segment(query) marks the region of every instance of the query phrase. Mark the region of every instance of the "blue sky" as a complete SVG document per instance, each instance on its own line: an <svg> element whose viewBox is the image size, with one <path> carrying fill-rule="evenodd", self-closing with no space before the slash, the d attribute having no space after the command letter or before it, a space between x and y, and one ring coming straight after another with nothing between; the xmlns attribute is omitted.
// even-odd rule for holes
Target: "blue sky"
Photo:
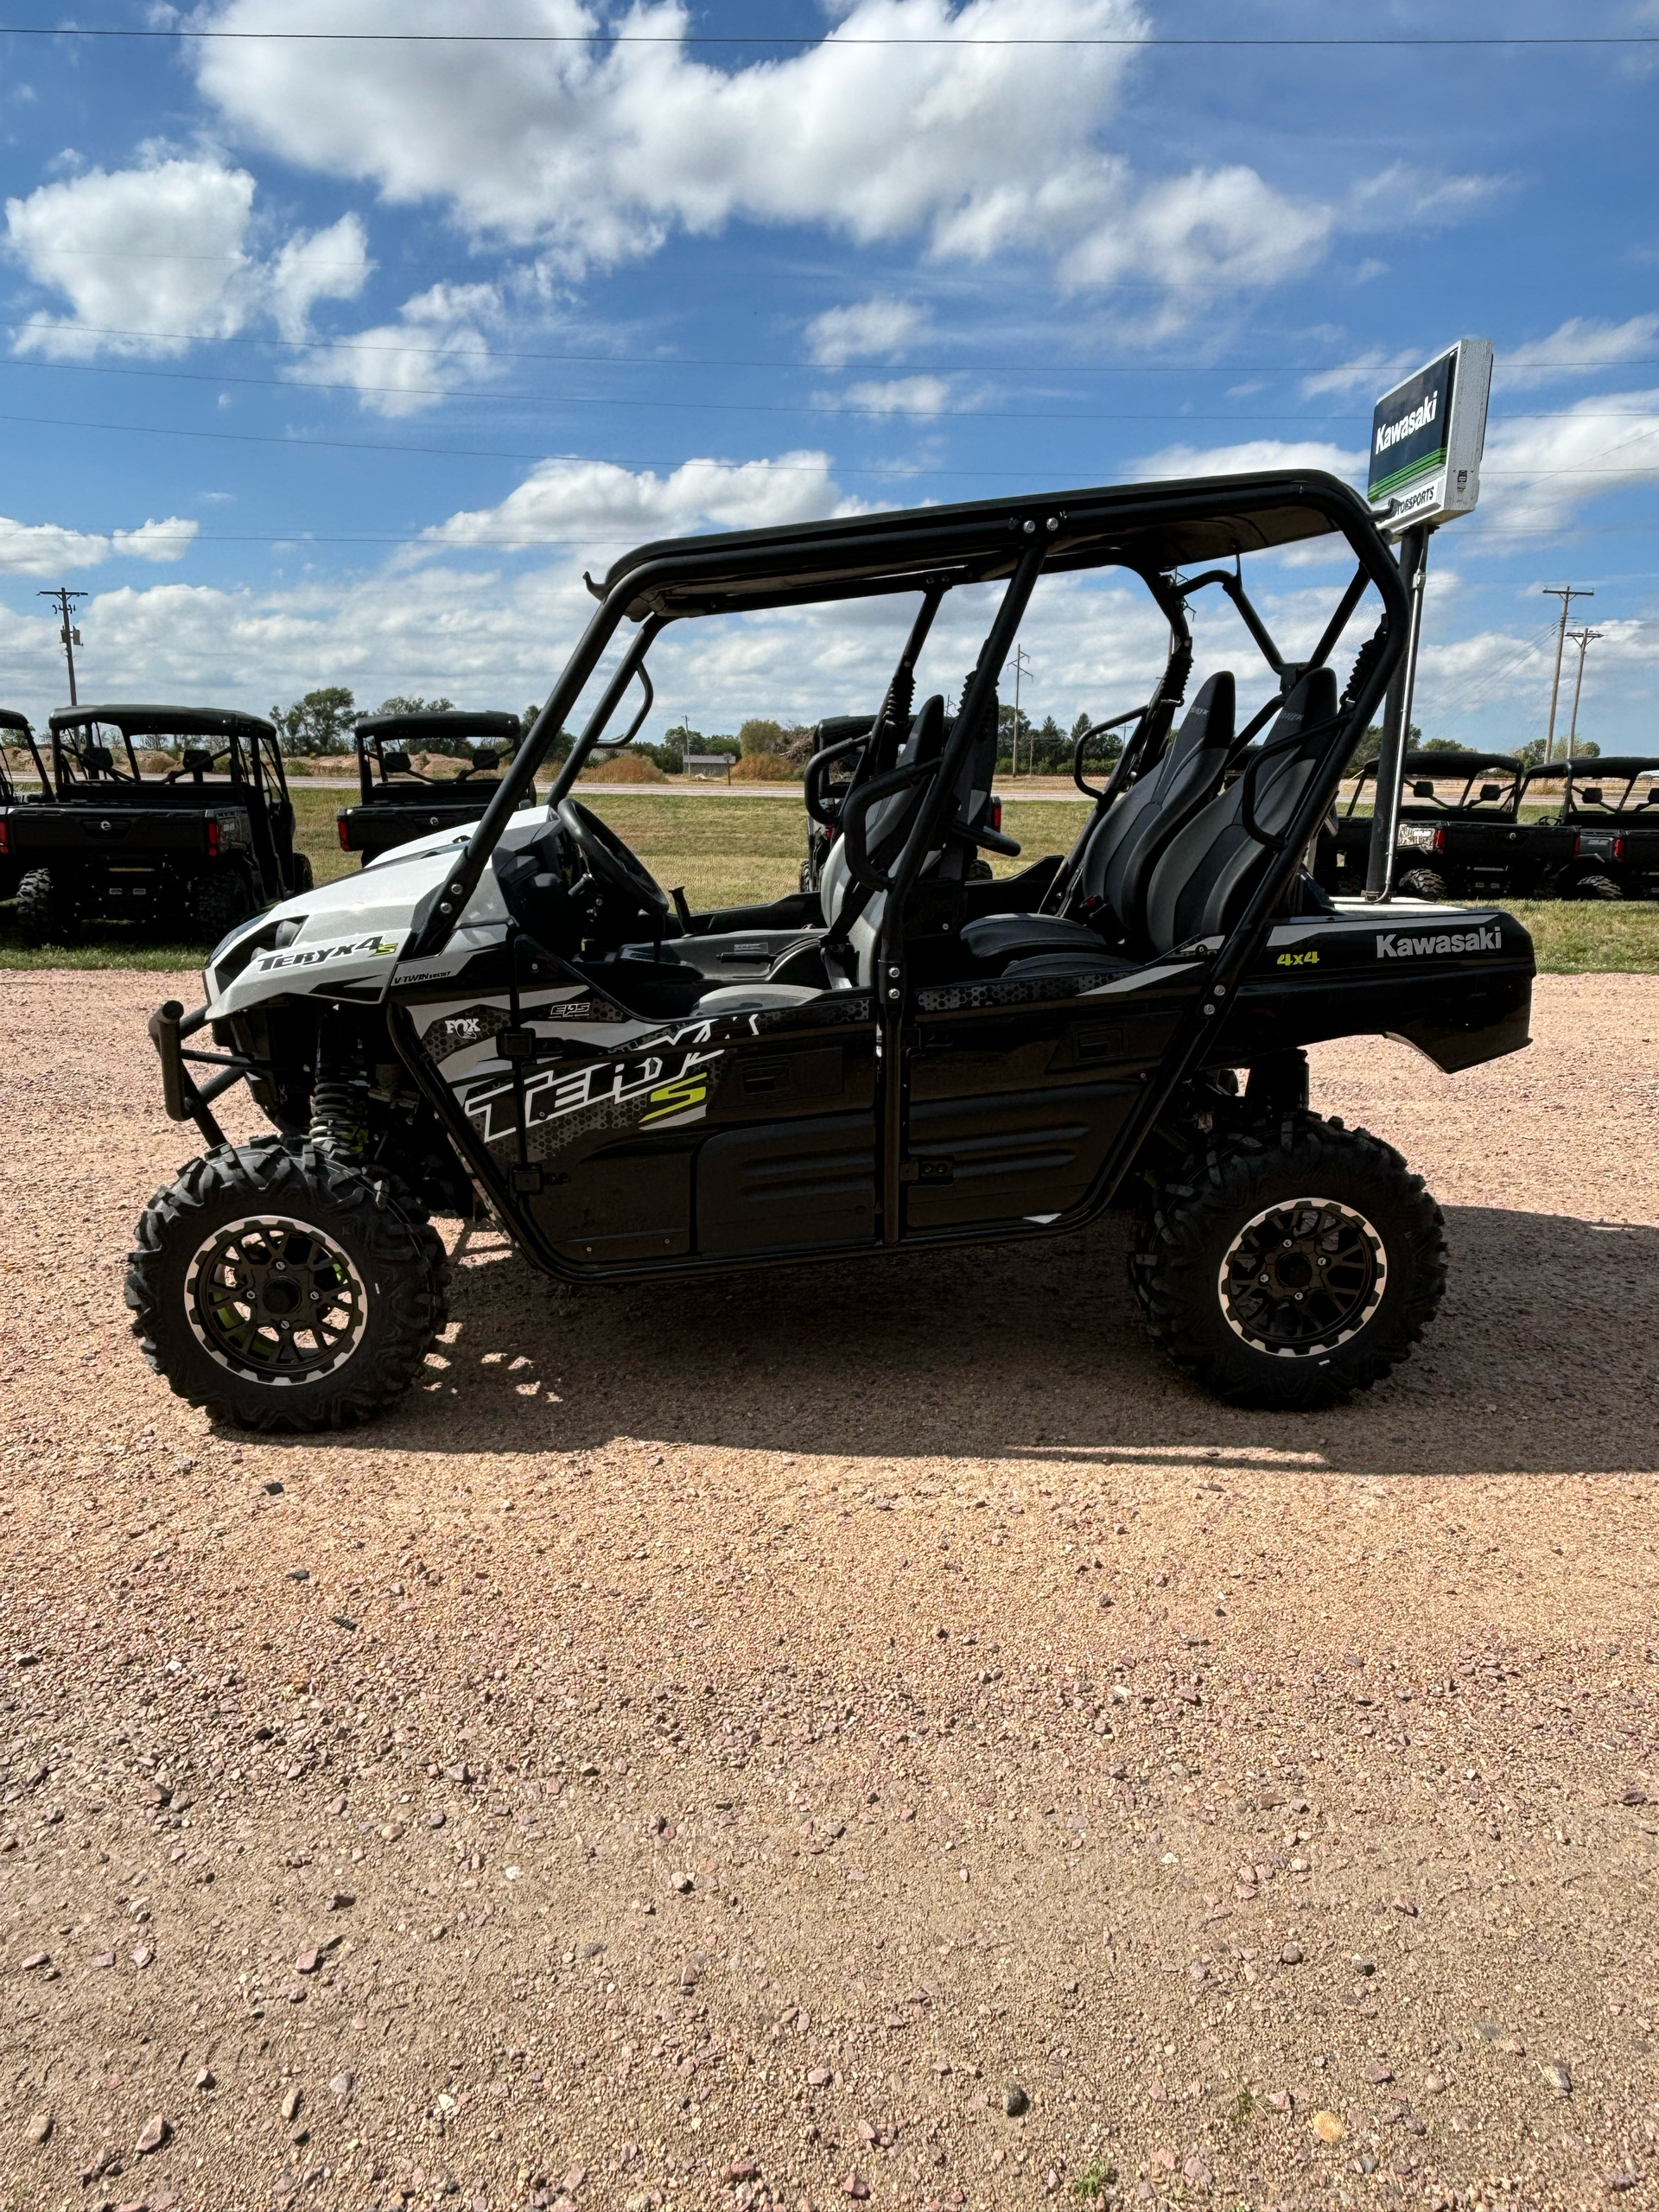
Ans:
<svg viewBox="0 0 1659 2212"><path fill-rule="evenodd" d="M719 0L701 9L538 0L213 0L193 14L111 1L95 20L114 28L562 33L558 43L0 36L5 308L0 334L0 697L39 715L65 696L46 585L85 589L82 696L213 700L260 708L324 682L511 707L546 691L589 606L579 578L637 540L675 531L1287 460L1358 472L1376 392L1459 334L1491 336L1498 350L1481 508L1434 539L1418 716L1429 734L1505 746L1542 734L1560 582L1595 588L1581 728L1603 744L1659 751L1652 683L1659 660L1659 5L1581 5L1572 32L1651 42L1560 48L1036 45L1006 41L1559 35L1564 17L1539 3L1160 5L1154 0ZM767 620L689 634L664 656L657 720L727 730L749 713L803 718L874 706L891 649L886 618ZM1131 704L1158 659L1159 625L1120 587L1052 588L1027 620L1031 707L1064 721ZM1311 634L1341 582L1332 563L1275 563L1265 592L1288 640ZM951 689L973 648L969 608L941 622L938 689ZM1239 658L1209 607L1205 658Z"/></svg>

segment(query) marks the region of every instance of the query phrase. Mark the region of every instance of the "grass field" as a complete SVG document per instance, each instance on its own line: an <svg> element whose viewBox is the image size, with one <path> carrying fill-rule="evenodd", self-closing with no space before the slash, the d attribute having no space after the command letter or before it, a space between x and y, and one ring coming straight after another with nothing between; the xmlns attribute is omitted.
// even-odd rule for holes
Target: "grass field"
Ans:
<svg viewBox="0 0 1659 2212"><path fill-rule="evenodd" d="M804 846L804 816L796 797L734 799L588 785L583 799L617 829L664 887L681 886L693 908L764 902L796 888ZM1525 901L1510 907L1534 934L1541 969L1552 972L1659 972L1659 906ZM22 945L8 908L0 908L0 968L130 968L159 970L199 966L202 947L156 942L113 927L75 947L29 950ZM1068 850L1085 820L1084 810L1063 800L1005 799L1004 828L1025 849L1020 861L994 857L993 868L1006 875L1046 852ZM347 793L295 788L300 840L321 882L354 871L356 862L339 849L334 817Z"/></svg>

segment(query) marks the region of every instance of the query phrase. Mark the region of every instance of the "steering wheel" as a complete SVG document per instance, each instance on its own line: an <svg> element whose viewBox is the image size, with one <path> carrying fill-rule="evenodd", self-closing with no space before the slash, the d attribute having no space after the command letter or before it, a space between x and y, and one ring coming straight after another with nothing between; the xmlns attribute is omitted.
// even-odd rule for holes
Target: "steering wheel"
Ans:
<svg viewBox="0 0 1659 2212"><path fill-rule="evenodd" d="M669 896L617 834L585 804L568 797L560 802L556 811L561 824L578 849L592 878L602 887L610 889L652 917L665 920L671 908Z"/></svg>

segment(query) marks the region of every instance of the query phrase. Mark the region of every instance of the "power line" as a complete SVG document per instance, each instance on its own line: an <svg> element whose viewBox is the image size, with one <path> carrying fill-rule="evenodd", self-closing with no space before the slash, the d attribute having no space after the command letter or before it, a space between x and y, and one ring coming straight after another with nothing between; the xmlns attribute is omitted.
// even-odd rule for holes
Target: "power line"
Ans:
<svg viewBox="0 0 1659 2212"><path fill-rule="evenodd" d="M1571 603L1575 597L1595 595L1594 588L1544 587L1540 589L1547 595L1556 595L1561 599L1561 611L1558 632L1544 760L1547 765L1553 758L1553 741L1557 709L1562 658Z"/></svg>
<svg viewBox="0 0 1659 2212"><path fill-rule="evenodd" d="M348 43L374 45L613 46L818 50L840 48L950 48L1093 50L1184 49L1371 49L1642 48L1659 43L1659 34L1453 35L1389 35L1349 37L1291 35L1197 36L1175 35L993 37L944 34L890 36L691 34L611 32L600 29L586 33L513 32L507 33L229 29L221 28L0 25L0 35L24 37L144 41L172 39L233 43Z"/></svg>
<svg viewBox="0 0 1659 2212"><path fill-rule="evenodd" d="M1343 364L1339 371L1300 363L1022 362L847 361L656 353L643 355L562 352L492 346L491 358L612 368L618 366L747 368L831 375L1008 374L1065 375L1289 375L1318 378L1357 372ZM261 347L268 350L404 354L437 349L416 343L378 345L360 339L321 336L296 340L270 336L204 334L201 331L57 323L33 319L9 321L0 317L0 328L26 334L93 336ZM1659 355L1584 359L1568 362L1516 355L1499 357L1503 368L1561 372L1659 365ZM1388 364L1357 365L1366 374L1390 374ZM127 253L122 258L208 258Z"/></svg>

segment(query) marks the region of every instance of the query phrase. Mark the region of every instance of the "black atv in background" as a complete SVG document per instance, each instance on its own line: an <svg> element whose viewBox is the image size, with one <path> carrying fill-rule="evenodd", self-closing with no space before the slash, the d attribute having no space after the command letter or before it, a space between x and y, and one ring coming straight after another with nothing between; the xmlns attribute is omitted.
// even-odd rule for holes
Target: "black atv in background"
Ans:
<svg viewBox="0 0 1659 2212"><path fill-rule="evenodd" d="M1590 757L1561 760L1530 770L1525 779L1522 803L1554 800L1552 784L1560 784L1559 803L1552 813L1523 826L1523 839L1547 841L1552 852L1560 849L1555 895L1584 899L1659 899L1659 756Z"/></svg>
<svg viewBox="0 0 1659 2212"><path fill-rule="evenodd" d="M357 724L356 735L360 801L337 812L338 833L342 851L360 854L365 867L384 853L435 831L469 826L480 820L498 785L498 769L517 747L522 732L518 715L511 713L433 710L367 716ZM414 768L413 756L441 746L447 750L460 740L470 747L470 758L454 776L430 776ZM533 785L520 804L536 804Z"/></svg>
<svg viewBox="0 0 1659 2212"><path fill-rule="evenodd" d="M0 709L0 745L20 739L29 752L40 784L40 794L20 795L16 787L3 751L0 751L0 901L15 896L22 871L10 822L11 810L18 805L51 798L51 785L28 717L15 710Z"/></svg>
<svg viewBox="0 0 1659 2212"><path fill-rule="evenodd" d="M270 721L236 710L146 705L96 705L60 710L50 716L52 796L10 811L6 829L21 870L16 919L27 944L71 943L88 923L141 919L213 945L261 906L312 887L311 862L294 847L295 822L276 734ZM162 770L141 768L136 741L148 752L178 748L178 765Z"/></svg>
<svg viewBox="0 0 1659 2212"><path fill-rule="evenodd" d="M1570 853L1571 842L1532 834L1538 825L1522 825L1518 805L1525 771L1518 759L1496 753L1447 749L1409 752L1406 756L1395 868L1395 890L1406 896L1435 901L1550 895L1550 883ZM1363 767L1336 822L1336 836L1319 839L1314 873L1325 888L1336 894L1358 896L1364 887L1372 829L1372 808L1358 811L1360 799L1376 797L1376 763Z"/></svg>

